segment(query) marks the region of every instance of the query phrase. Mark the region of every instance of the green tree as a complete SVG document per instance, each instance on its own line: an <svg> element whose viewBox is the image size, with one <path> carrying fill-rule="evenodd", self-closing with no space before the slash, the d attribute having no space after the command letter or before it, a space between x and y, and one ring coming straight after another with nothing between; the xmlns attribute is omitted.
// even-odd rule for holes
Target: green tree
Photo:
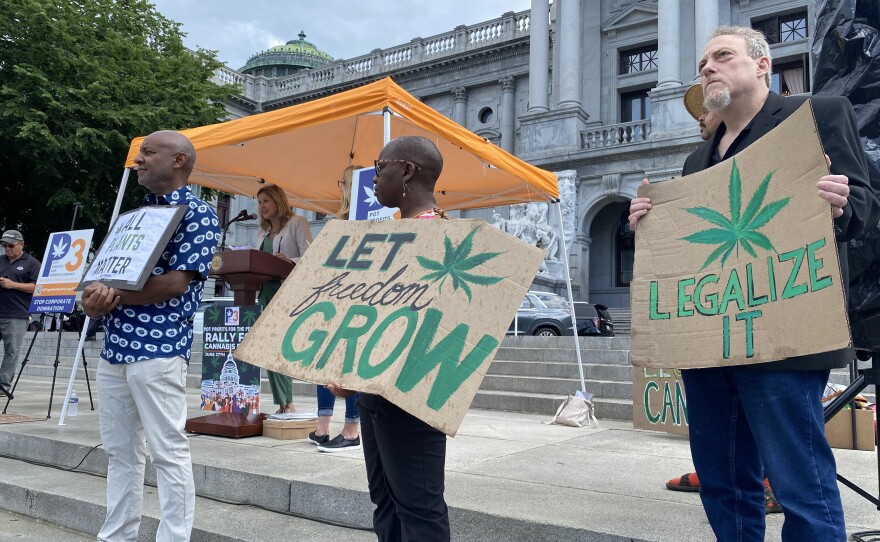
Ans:
<svg viewBox="0 0 880 542"><path fill-rule="evenodd" d="M233 86L218 86L209 80L219 66L215 51L185 49L179 24L164 17L146 0L0 0L0 175L0 227L20 229L26 237L29 251L41 256L49 232L70 229L74 201L83 203L76 222L77 229L96 227L95 240L100 241L106 233L129 145L132 138L161 129L182 129L216 122L226 115L222 102L241 90ZM131 175L122 211L138 206L145 191Z"/></svg>

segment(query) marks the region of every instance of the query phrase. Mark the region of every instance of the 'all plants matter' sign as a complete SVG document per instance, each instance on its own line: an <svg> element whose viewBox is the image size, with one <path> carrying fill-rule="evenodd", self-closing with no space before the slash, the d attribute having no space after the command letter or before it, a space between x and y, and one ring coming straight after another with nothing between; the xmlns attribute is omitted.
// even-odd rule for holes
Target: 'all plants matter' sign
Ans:
<svg viewBox="0 0 880 542"><path fill-rule="evenodd" d="M689 368L761 363L848 347L850 340L830 205L818 197L816 184L828 171L809 101L785 121L739 154L709 169L684 178L640 188L639 195L652 198L652 208L637 228L634 276L631 286L632 320L632 364L641 367Z"/></svg>
<svg viewBox="0 0 880 542"><path fill-rule="evenodd" d="M543 257L543 252L479 220L417 220L376 222L330 220L234 353L236 359L318 384L337 382L349 389L378 394L437 429L454 436Z"/></svg>

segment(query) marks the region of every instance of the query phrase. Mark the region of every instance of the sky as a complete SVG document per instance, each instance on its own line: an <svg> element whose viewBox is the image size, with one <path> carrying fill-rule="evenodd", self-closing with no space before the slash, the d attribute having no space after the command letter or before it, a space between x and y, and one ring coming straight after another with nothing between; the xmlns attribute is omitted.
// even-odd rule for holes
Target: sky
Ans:
<svg viewBox="0 0 880 542"><path fill-rule="evenodd" d="M234 70L242 67L249 57L268 48L297 38L301 30L305 32L307 40L336 59L348 59L366 54L377 48L388 48L407 43L415 37L425 38L450 31L459 25L471 25L497 18L507 11L520 12L530 8L531 0L369 0L150 0L161 14L181 24L185 33L184 44L191 48L199 47L218 51L218 58Z"/></svg>

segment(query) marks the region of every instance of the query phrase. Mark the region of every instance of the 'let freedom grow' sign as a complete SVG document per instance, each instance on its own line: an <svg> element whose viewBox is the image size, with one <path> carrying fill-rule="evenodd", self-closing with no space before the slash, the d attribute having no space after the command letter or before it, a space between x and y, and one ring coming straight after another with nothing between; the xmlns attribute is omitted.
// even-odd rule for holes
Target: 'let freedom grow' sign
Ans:
<svg viewBox="0 0 880 542"><path fill-rule="evenodd" d="M234 354L235 359L318 384L339 382L343 387L380 395L434 427L454 436L518 307L543 258L542 252L479 220L411 220L368 222L335 220L326 225Z"/></svg>
<svg viewBox="0 0 880 542"><path fill-rule="evenodd" d="M828 172L809 102L784 122L731 160L685 178L640 188L639 194L652 199L652 209L640 222L636 233L635 276L631 286L633 342L631 357L634 366L689 368L760 363L839 349L851 344L829 203L817 197L816 182Z"/></svg>

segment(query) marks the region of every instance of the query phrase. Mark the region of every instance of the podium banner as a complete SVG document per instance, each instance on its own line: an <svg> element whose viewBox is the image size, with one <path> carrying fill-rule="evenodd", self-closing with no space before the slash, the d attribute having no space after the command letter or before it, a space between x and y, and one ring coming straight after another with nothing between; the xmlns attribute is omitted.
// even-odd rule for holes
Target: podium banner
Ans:
<svg viewBox="0 0 880 542"><path fill-rule="evenodd" d="M217 304L209 307L204 311L202 371L200 410L241 414L260 414L260 368L250 364L234 361L232 353L241 342L259 316L261 309L261 305L245 306L236 306L229 304Z"/></svg>
<svg viewBox="0 0 880 542"><path fill-rule="evenodd" d="M454 436L517 309L543 258L543 252L479 220L404 220L369 222L336 220L328 222L234 354L236 359L319 384L337 382L349 389L378 394L437 429Z"/></svg>

